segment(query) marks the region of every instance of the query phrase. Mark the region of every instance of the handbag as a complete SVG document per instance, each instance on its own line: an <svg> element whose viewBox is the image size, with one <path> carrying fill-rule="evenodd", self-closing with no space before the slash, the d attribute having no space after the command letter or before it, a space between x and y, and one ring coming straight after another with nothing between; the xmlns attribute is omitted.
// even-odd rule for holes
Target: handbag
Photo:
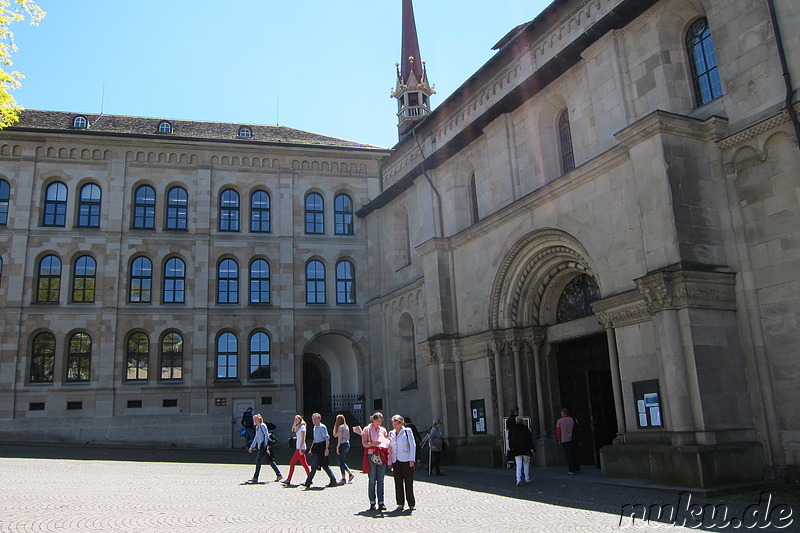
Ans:
<svg viewBox="0 0 800 533"><path fill-rule="evenodd" d="M373 464L378 465L382 465L383 463L382 459L378 453L374 453L370 455L370 459Z"/></svg>
<svg viewBox="0 0 800 533"><path fill-rule="evenodd" d="M246 435L246 430L244 427L240 429L239 434L241 437L245 437Z"/></svg>
<svg viewBox="0 0 800 533"><path fill-rule="evenodd" d="M288 441L288 445L289 449L295 450L296 448L296 440L297 440L296 436L291 436Z"/></svg>

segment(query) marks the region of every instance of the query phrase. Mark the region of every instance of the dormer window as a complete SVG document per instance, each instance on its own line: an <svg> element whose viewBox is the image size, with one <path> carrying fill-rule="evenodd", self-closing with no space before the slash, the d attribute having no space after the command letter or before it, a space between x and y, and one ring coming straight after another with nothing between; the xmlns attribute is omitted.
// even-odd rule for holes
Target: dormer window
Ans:
<svg viewBox="0 0 800 533"><path fill-rule="evenodd" d="M158 130L159 133L173 133L173 129L171 124L167 121L163 121L159 123Z"/></svg>
<svg viewBox="0 0 800 533"><path fill-rule="evenodd" d="M239 130L238 136L241 138L251 138L252 136L252 130L248 127L241 127Z"/></svg>
<svg viewBox="0 0 800 533"><path fill-rule="evenodd" d="M80 129L84 129L88 127L88 123L87 119L83 116L76 116L73 120L73 128Z"/></svg>

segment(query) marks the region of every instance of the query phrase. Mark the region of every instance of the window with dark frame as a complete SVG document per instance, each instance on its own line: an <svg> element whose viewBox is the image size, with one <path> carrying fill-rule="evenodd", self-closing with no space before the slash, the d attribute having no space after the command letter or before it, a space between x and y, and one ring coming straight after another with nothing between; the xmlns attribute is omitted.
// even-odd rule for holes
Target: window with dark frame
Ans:
<svg viewBox="0 0 800 533"><path fill-rule="evenodd" d="M172 257L166 261L164 268L163 291L162 299L163 303L185 303L185 264L183 260L176 257Z"/></svg>
<svg viewBox="0 0 800 533"><path fill-rule="evenodd" d="M144 381L148 380L149 359L150 351L150 344L149 337L144 333L138 332L133 334L129 337L127 345L126 368L126 381Z"/></svg>
<svg viewBox="0 0 800 533"><path fill-rule="evenodd" d="M221 380L234 379L238 378L238 338L232 333L228 332L224 332L217 338L216 369L216 379Z"/></svg>
<svg viewBox="0 0 800 533"><path fill-rule="evenodd" d="M337 263L336 268L336 294L337 304L356 304L355 278L355 270L353 264L347 260L342 260Z"/></svg>
<svg viewBox="0 0 800 533"><path fill-rule="evenodd" d="M67 198L67 186L60 182L53 182L46 188L44 210L43 225L51 227L64 227L66 224Z"/></svg>
<svg viewBox="0 0 800 533"><path fill-rule="evenodd" d="M75 263L73 271L72 290L72 301L82 303L95 302L96 272L96 261L90 256L85 255L78 258Z"/></svg>
<svg viewBox="0 0 800 533"><path fill-rule="evenodd" d="M150 303L152 299L152 262L144 256L140 256L133 260L131 267L130 283L129 302L134 303Z"/></svg>
<svg viewBox="0 0 800 533"><path fill-rule="evenodd" d="M171 188L167 195L167 206L166 229L171 230L186 230L188 226L188 193L184 188L176 186Z"/></svg>
<svg viewBox="0 0 800 533"><path fill-rule="evenodd" d="M78 227L100 228L101 200L101 190L98 185L91 183L81 187L79 195L78 218Z"/></svg>
<svg viewBox="0 0 800 533"><path fill-rule="evenodd" d="M240 212L239 195L234 189L225 189L220 195L219 218L219 231L238 232L240 227Z"/></svg>
<svg viewBox="0 0 800 533"><path fill-rule="evenodd" d="M29 380L30 383L52 383L54 376L55 348L55 338L50 332L43 332L36 335L33 339L31 347L31 362Z"/></svg>
<svg viewBox="0 0 800 533"><path fill-rule="evenodd" d="M251 263L250 267L249 294L249 302L252 304L266 304L270 303L270 267L268 262L262 259L257 259Z"/></svg>
<svg viewBox="0 0 800 533"><path fill-rule="evenodd" d="M340 194L335 197L334 202L335 228L335 235L354 235L353 212L353 202L349 195L345 194Z"/></svg>
<svg viewBox="0 0 800 533"><path fill-rule="evenodd" d="M90 379L90 371L92 342L90 336L85 333L76 333L68 340L67 370L66 382L88 382Z"/></svg>
<svg viewBox="0 0 800 533"><path fill-rule="evenodd" d="M249 375L250 379L269 379L271 376L270 363L270 338L265 332L255 332L250 336L249 365Z"/></svg>
<svg viewBox="0 0 800 533"><path fill-rule="evenodd" d="M558 127L562 169L562 173L567 173L575 168L574 154L568 110L565 109L558 117Z"/></svg>
<svg viewBox="0 0 800 533"><path fill-rule="evenodd" d="M41 303L58 303L60 295L61 267L61 261L56 255L48 255L41 259L39 263L37 282L37 291L36 302Z"/></svg>
<svg viewBox="0 0 800 533"><path fill-rule="evenodd" d="M250 231L267 233L271 231L270 195L265 191L259 190L252 193L250 207Z"/></svg>
<svg viewBox="0 0 800 533"><path fill-rule="evenodd" d="M73 128L80 129L84 129L88 127L88 123L87 119L83 116L76 116L73 120Z"/></svg>
<svg viewBox="0 0 800 533"><path fill-rule="evenodd" d="M326 302L325 289L325 269L323 263L318 260L313 260L308 262L306 269L306 304L322 304Z"/></svg>
<svg viewBox="0 0 800 533"><path fill-rule="evenodd" d="M305 199L305 234L324 234L324 201L321 195L317 193L309 193Z"/></svg>
<svg viewBox="0 0 800 533"><path fill-rule="evenodd" d="M715 49L711 36L710 27L706 18L701 18L694 22L687 32L686 41L687 52L689 56L696 101L698 107L722 96L722 87L718 69L718 63Z"/></svg>
<svg viewBox="0 0 800 533"><path fill-rule="evenodd" d="M184 349L182 336L176 332L169 332L162 337L160 358L161 360L161 380L182 380L183 359Z"/></svg>
<svg viewBox="0 0 800 533"><path fill-rule="evenodd" d="M156 196L155 189L147 185L142 185L135 190L134 197L134 206L133 229L155 229L155 218Z"/></svg>
<svg viewBox="0 0 800 533"><path fill-rule="evenodd" d="M159 133L171 133L173 132L173 128L171 124L167 121L163 121L159 123L158 130Z"/></svg>
<svg viewBox="0 0 800 533"><path fill-rule="evenodd" d="M0 179L0 226L4 226L8 224L8 219L10 196L10 186L8 182L4 180Z"/></svg>
<svg viewBox="0 0 800 533"><path fill-rule="evenodd" d="M218 270L218 280L217 303L224 304L239 303L239 279L238 264L233 259L224 259L219 263Z"/></svg>

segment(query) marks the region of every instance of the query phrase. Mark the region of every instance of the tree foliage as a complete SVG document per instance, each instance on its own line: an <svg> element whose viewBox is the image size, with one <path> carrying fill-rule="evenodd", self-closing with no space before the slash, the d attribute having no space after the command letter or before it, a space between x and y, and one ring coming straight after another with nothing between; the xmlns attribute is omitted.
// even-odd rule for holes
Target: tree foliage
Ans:
<svg viewBox="0 0 800 533"><path fill-rule="evenodd" d="M20 86L20 80L24 77L18 72L9 69L13 64L10 57L17 49L14 40L14 34L10 28L11 24L28 19L34 26L44 17L45 13L33 0L0 0L0 130L18 121L21 109L10 92Z"/></svg>

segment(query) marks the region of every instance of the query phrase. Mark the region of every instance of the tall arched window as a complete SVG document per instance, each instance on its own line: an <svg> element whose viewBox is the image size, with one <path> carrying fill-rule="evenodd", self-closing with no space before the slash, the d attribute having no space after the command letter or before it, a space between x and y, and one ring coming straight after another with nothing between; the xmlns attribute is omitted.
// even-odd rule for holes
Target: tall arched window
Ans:
<svg viewBox="0 0 800 533"><path fill-rule="evenodd" d="M250 232L271 232L270 207L270 195L265 191L259 190L252 193L250 205Z"/></svg>
<svg viewBox="0 0 800 533"><path fill-rule="evenodd" d="M90 380L90 371L92 344L90 336L85 333L77 333L68 340L67 369L66 382L86 382Z"/></svg>
<svg viewBox="0 0 800 533"><path fill-rule="evenodd" d="M165 303L185 303L185 264L183 260L176 257L172 257L166 261L164 268L163 295L162 300Z"/></svg>
<svg viewBox="0 0 800 533"><path fill-rule="evenodd" d="M249 291L249 302L255 304L265 304L270 303L270 267L268 262L262 259L257 259L251 263L250 268Z"/></svg>
<svg viewBox="0 0 800 533"><path fill-rule="evenodd" d="M689 55L697 106L701 106L723 95L719 73L716 54L712 39L707 18L701 18L692 24L687 33L686 40L687 51Z"/></svg>
<svg viewBox="0 0 800 533"><path fill-rule="evenodd" d="M477 223L480 220L478 202L478 198L476 180L474 172L473 172L470 177L468 185L469 189L468 191L470 210L470 222L473 224Z"/></svg>
<svg viewBox="0 0 800 533"><path fill-rule="evenodd" d="M220 231L230 231L234 232L239 231L240 213L239 195L234 189L226 189L220 195L219 218L219 227Z"/></svg>
<svg viewBox="0 0 800 533"><path fill-rule="evenodd" d="M61 261L56 255L48 255L41 259L39 263L37 282L37 294L36 301L43 303L58 303L59 299L60 291Z"/></svg>
<svg viewBox="0 0 800 533"><path fill-rule="evenodd" d="M129 301L136 303L147 303L151 302L152 296L152 263L147 257L139 257L134 259L131 265L130 288Z"/></svg>
<svg viewBox="0 0 800 533"><path fill-rule="evenodd" d="M184 188L177 186L171 188L167 195L167 206L166 229L171 230L186 230L188 217L188 193Z"/></svg>
<svg viewBox="0 0 800 533"><path fill-rule="evenodd" d="M557 305L556 318L556 324L592 315L591 304L601 298L599 287L594 278L586 274L580 274L567 284L560 297Z"/></svg>
<svg viewBox="0 0 800 533"><path fill-rule="evenodd" d="M66 223L67 195L67 189L66 185L60 182L53 182L46 188L45 197L43 225L46 226L63 227Z"/></svg>
<svg viewBox="0 0 800 533"><path fill-rule="evenodd" d="M220 335L217 340L216 363L216 378L220 380L225 379L236 379L238 376L238 339L233 333L225 332Z"/></svg>
<svg viewBox="0 0 800 533"><path fill-rule="evenodd" d="M238 264L233 259L225 259L219 263L218 270L218 280L217 303L238 303L239 288L238 283Z"/></svg>
<svg viewBox="0 0 800 533"><path fill-rule="evenodd" d="M8 182L4 180L0 179L0 226L4 226L7 225L8 219L9 206L10 198L10 187Z"/></svg>
<svg viewBox="0 0 800 533"><path fill-rule="evenodd" d="M162 380L181 380L182 376L184 349L182 336L176 332L169 332L163 336L160 347L161 377Z"/></svg>
<svg viewBox="0 0 800 533"><path fill-rule="evenodd" d="M78 227L87 227L100 228L101 198L101 190L98 185L90 183L81 187L79 196L78 217Z"/></svg>
<svg viewBox="0 0 800 533"><path fill-rule="evenodd" d="M339 194L334 198L335 221L335 234L340 235L354 235L353 212L353 202L349 195L345 194Z"/></svg>
<svg viewBox="0 0 800 533"><path fill-rule="evenodd" d="M85 255L78 258L75 263L73 271L72 290L72 302L95 302L96 272L96 261L90 256Z"/></svg>
<svg viewBox="0 0 800 533"><path fill-rule="evenodd" d="M404 313L399 320L397 331L398 337L398 350L397 357L399 368L399 374L401 390L407 390L417 388L416 346L413 320L408 313Z"/></svg>
<svg viewBox="0 0 800 533"><path fill-rule="evenodd" d="M148 335L139 332L131 335L128 340L127 349L126 367L127 367L125 379L129 381L144 381L148 379L148 374L150 347Z"/></svg>
<svg viewBox="0 0 800 533"><path fill-rule="evenodd" d="M326 302L325 292L325 269L323 263L317 260L312 260L307 263L306 268L306 304L317 304Z"/></svg>
<svg viewBox="0 0 800 533"><path fill-rule="evenodd" d="M33 339L31 347L31 362L29 379L30 383L52 383L54 375L55 351L55 337L50 333L44 332L36 335Z"/></svg>
<svg viewBox="0 0 800 533"><path fill-rule="evenodd" d="M309 193L305 199L305 233L310 234L324 234L324 201L321 195L317 193Z"/></svg>
<svg viewBox="0 0 800 533"><path fill-rule="evenodd" d="M270 338L265 332L256 332L251 335L249 345L249 375L250 379L268 379L271 377L270 364Z"/></svg>
<svg viewBox="0 0 800 533"><path fill-rule="evenodd" d="M154 188L147 185L142 185L135 190L134 197L134 207L133 228L138 229L155 229L155 217L156 195Z"/></svg>
<svg viewBox="0 0 800 533"><path fill-rule="evenodd" d="M574 154L568 110L565 109L558 118L559 143L561 159L562 173L567 173L575 168Z"/></svg>
<svg viewBox="0 0 800 533"><path fill-rule="evenodd" d="M336 268L336 298L337 304L352 304L356 303L355 277L355 270L353 265L350 261L342 260L337 263Z"/></svg>

